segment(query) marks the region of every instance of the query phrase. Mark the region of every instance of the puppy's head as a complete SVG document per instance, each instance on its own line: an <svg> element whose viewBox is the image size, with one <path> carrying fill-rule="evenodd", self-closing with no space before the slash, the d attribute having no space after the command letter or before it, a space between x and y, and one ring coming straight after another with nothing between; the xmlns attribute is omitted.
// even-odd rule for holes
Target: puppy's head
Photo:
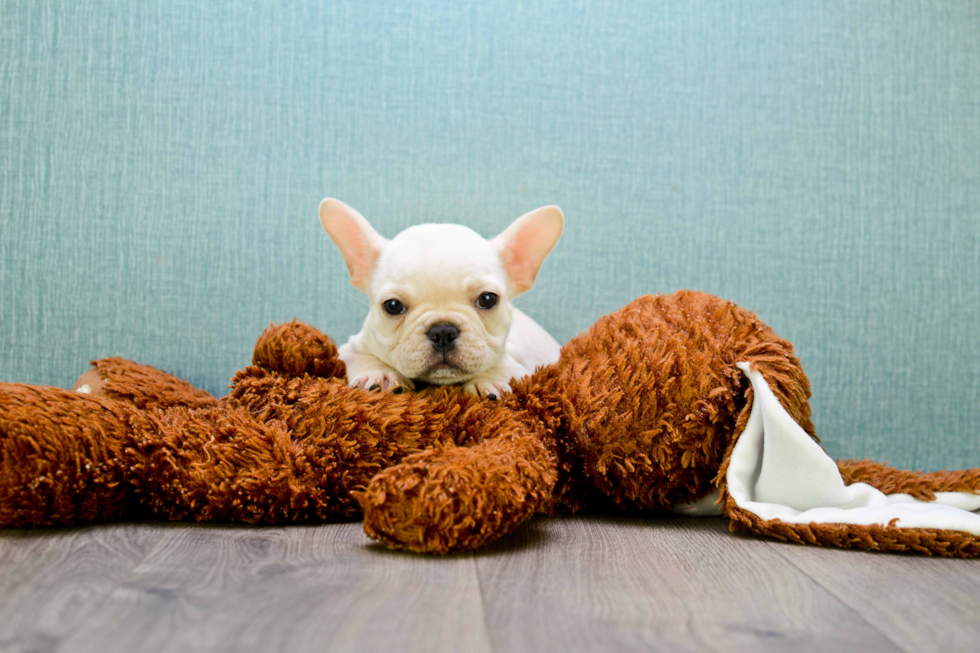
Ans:
<svg viewBox="0 0 980 653"><path fill-rule="evenodd" d="M358 212L336 199L325 199L319 209L321 223L340 250L349 271L352 285L367 294L371 307L360 339L363 348L408 378L439 384L461 383L496 365L503 356L512 318L512 298L530 289L542 262L561 236L564 216L556 206L545 206L522 216L496 238L488 241L467 227L449 224L424 224L407 229L390 240L383 239Z"/></svg>

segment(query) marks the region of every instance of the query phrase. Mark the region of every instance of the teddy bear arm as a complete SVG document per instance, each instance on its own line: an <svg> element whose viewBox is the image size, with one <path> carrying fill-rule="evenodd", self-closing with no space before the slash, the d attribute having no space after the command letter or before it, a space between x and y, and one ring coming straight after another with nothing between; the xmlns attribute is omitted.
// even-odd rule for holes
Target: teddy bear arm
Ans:
<svg viewBox="0 0 980 653"><path fill-rule="evenodd" d="M378 473L364 490L354 493L364 513L364 527L366 534L390 547L426 553L443 554L474 549L509 533L535 514L549 509L558 475L556 456L535 433L517 430L505 435L492 438L470 447L443 446L408 457L402 463Z"/></svg>
<svg viewBox="0 0 980 653"><path fill-rule="evenodd" d="M217 400L212 395L173 375L148 365L143 365L117 357L91 361L92 368L84 374L74 386L77 391L81 385L88 385L87 389L91 394L131 404L141 409L164 408L174 406L182 406L194 408L208 407L217 405Z"/></svg>
<svg viewBox="0 0 980 653"><path fill-rule="evenodd" d="M257 341L253 353L253 365L292 377L300 377L304 375L328 378L345 378L346 372L345 364L339 359L336 345L329 337L313 327L295 320L288 323L277 325L272 325L264 331Z"/></svg>
<svg viewBox="0 0 980 653"><path fill-rule="evenodd" d="M294 402L305 393L308 386L319 386L327 379L345 379L345 364L339 359L336 346L330 338L316 329L295 320L293 322L271 326L262 333L255 346L252 365L236 372L232 380L227 399L246 409L261 423L271 419L286 419L293 409Z"/></svg>

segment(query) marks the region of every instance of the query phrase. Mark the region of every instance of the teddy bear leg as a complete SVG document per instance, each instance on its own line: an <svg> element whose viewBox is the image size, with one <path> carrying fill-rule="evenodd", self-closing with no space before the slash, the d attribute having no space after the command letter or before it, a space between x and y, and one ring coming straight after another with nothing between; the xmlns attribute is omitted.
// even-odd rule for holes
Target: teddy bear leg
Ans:
<svg viewBox="0 0 980 653"><path fill-rule="evenodd" d="M444 554L474 549L512 531L536 513L545 511L552 499L558 474L556 455L545 446L536 434L516 431L505 436L493 438L471 447L444 446L408 457L400 464L384 470L373 478L366 489L354 494L364 512L364 529L368 536L390 547L418 552Z"/></svg>
<svg viewBox="0 0 980 653"><path fill-rule="evenodd" d="M123 403L56 388L5 383L0 385L0 526L25 526L68 525L111 520L132 515L137 504L132 486L126 482L127 469L124 463L123 443L134 422L140 419L140 411Z"/></svg>
<svg viewBox="0 0 980 653"><path fill-rule="evenodd" d="M93 366L86 370L75 382L72 386L71 390L94 396L104 396L105 378L98 370L97 368Z"/></svg>
<svg viewBox="0 0 980 653"><path fill-rule="evenodd" d="M145 424L131 433L124 455L127 468L143 504L159 517L171 520L224 521L271 524L276 523L336 521L356 518L361 511L342 483L347 476L355 477L356 463L340 460L344 442L295 439L283 422L274 419L260 424L245 408L222 405L216 408L190 409L179 407L146 414Z"/></svg>
<svg viewBox="0 0 980 653"><path fill-rule="evenodd" d="M980 494L980 468L950 471L941 471L924 473L897 469L871 460L841 460L836 462L846 485L858 482L866 483L886 494L904 493L922 501L934 501L936 492L960 492Z"/></svg>
<svg viewBox="0 0 980 653"><path fill-rule="evenodd" d="M130 403L140 409L161 408L176 406L199 408L217 405L217 399L187 382L152 366L142 365L117 357L91 361L92 366L82 374L72 387L74 391Z"/></svg>
<svg viewBox="0 0 980 653"><path fill-rule="evenodd" d="M18 527L84 524L152 514L160 518L274 523L355 518L361 510L342 481L356 477L357 462L343 460L345 442L308 440L294 442L283 422L258 423L244 408L223 407L191 409L182 406L145 412L128 403L55 388L0 383L0 527Z"/></svg>

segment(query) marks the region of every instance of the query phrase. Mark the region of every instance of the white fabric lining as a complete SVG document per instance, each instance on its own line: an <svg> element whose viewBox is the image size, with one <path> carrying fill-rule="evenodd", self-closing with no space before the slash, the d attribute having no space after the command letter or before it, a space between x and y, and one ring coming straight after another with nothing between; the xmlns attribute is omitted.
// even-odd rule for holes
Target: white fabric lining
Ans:
<svg viewBox="0 0 980 653"><path fill-rule="evenodd" d="M897 527L954 530L980 536L980 515L970 511L980 510L980 494L949 492L937 493L935 502L922 502L906 494L886 495L865 483L845 484L834 461L806 433L782 407L759 371L751 372L748 363L737 363L750 380L754 391L754 401L748 422L733 450L726 477L729 493L737 505L765 520L778 519L790 523L833 523L871 525L887 525L895 518ZM678 507L678 513L700 514L697 507L703 501Z"/></svg>

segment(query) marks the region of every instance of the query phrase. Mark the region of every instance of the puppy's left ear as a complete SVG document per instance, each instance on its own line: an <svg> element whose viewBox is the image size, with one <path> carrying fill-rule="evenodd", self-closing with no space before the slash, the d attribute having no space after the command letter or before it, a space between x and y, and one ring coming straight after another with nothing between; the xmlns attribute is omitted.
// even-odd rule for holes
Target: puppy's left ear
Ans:
<svg viewBox="0 0 980 653"><path fill-rule="evenodd" d="M511 284L514 297L532 288L542 262L558 241L563 229L563 213L558 207L553 205L539 208L522 216L503 232L491 241L500 256Z"/></svg>

